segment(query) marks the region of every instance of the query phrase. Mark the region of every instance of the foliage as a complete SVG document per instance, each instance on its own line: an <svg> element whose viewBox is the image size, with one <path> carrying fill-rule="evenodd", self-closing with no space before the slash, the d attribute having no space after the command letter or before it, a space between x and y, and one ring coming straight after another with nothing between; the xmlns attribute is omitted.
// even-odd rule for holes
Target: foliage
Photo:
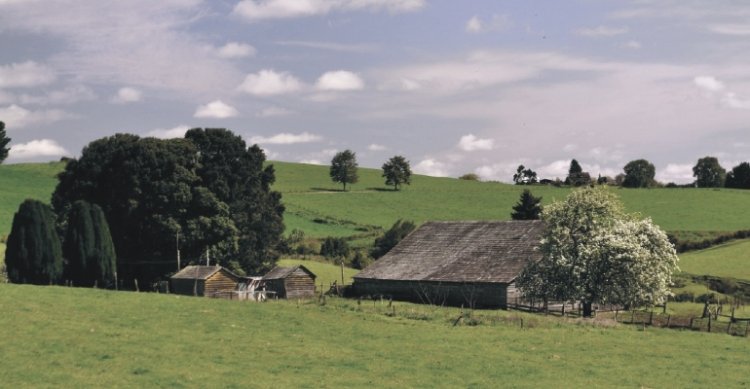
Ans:
<svg viewBox="0 0 750 389"><path fill-rule="evenodd" d="M5 259L8 277L11 282L18 283L27 283L44 285L58 283L61 279L63 271L63 260L61 244L55 228L55 216L49 206L37 200L26 200L20 206L14 217L12 229L8 238Z"/></svg>
<svg viewBox="0 0 750 389"><path fill-rule="evenodd" d="M6 146L12 140L7 136L4 122L0 121L0 164L7 158L10 148Z"/></svg>
<svg viewBox="0 0 750 389"><path fill-rule="evenodd" d="M410 163L402 156L398 155L391 158L382 166L383 176L386 180L385 185L394 185L394 190L399 190L401 185L404 184L411 185L411 177L412 173L410 167Z"/></svg>
<svg viewBox="0 0 750 389"><path fill-rule="evenodd" d="M523 165L519 165L516 172L513 176L513 180L517 185L528 184L533 184L538 182L537 173L529 168L528 169Z"/></svg>
<svg viewBox="0 0 750 389"><path fill-rule="evenodd" d="M320 254L326 258L335 259L343 259L349 256L350 248L346 240L342 238L328 237L323 242L321 246Z"/></svg>
<svg viewBox="0 0 750 389"><path fill-rule="evenodd" d="M375 240L374 246L370 253L373 258L377 259L385 255L405 237L417 227L413 221L406 221L399 219L380 237Z"/></svg>
<svg viewBox="0 0 750 389"><path fill-rule="evenodd" d="M527 297L557 300L579 300L584 303L584 314L590 314L590 303L606 303L626 305L661 302L669 293L672 273L677 269L677 256L665 233L652 223L650 219L641 220L624 212L623 207L615 195L604 188L578 190L571 193L564 202L556 202L546 207L542 214L546 227L540 247L543 257L541 261L526 268L518 280L519 287Z"/></svg>
<svg viewBox="0 0 750 389"><path fill-rule="evenodd" d="M521 195L518 203L513 206L511 216L512 220L536 220L540 218L540 214L542 210L541 202L542 198L533 196L530 190L526 189Z"/></svg>
<svg viewBox="0 0 750 389"><path fill-rule="evenodd" d="M693 168L693 176L696 177L696 185L701 188L710 187L722 187L724 184L726 173L725 169L719 164L717 158L708 156L698 160L696 164Z"/></svg>
<svg viewBox="0 0 750 389"><path fill-rule="evenodd" d="M655 168L653 164L644 159L639 159L628 162L624 168L625 176L622 183L622 187L637 188L644 188L654 186Z"/></svg>
<svg viewBox="0 0 750 389"><path fill-rule="evenodd" d="M351 266L355 269L363 269L369 265L373 260L369 257L368 257L367 253L360 249L356 249L352 258L350 262Z"/></svg>
<svg viewBox="0 0 750 389"><path fill-rule="evenodd" d="M332 159L329 174L333 182L339 183L343 184L344 191L346 191L346 184L353 184L357 183L359 179L357 171L358 167L356 159L356 154L350 150L346 150L336 154Z"/></svg>
<svg viewBox="0 0 750 389"><path fill-rule="evenodd" d="M98 206L80 200L74 202L68 215L67 229L63 246L63 256L66 262L64 270L64 278L73 282L75 286L89 286L97 285L103 287L110 287L116 284L116 254L109 228L102 209Z"/></svg>
<svg viewBox="0 0 750 389"><path fill-rule="evenodd" d="M571 174L575 174L582 173L582 168L576 159L572 159L570 164L568 173Z"/></svg>
<svg viewBox="0 0 750 389"><path fill-rule="evenodd" d="M241 268L248 274L262 273L273 267L279 256L275 249L280 243L284 229L283 218L284 207L281 203L281 193L271 190L271 186L275 181L275 172L273 164L264 167L265 155L257 145L248 148L244 140L230 131L222 128L211 128L205 129L195 128L188 131L184 137L193 143L197 149L200 161L196 171L202 183L221 202L227 205L231 220L239 232L217 247L219 263L226 264L232 260L238 260Z"/></svg>
<svg viewBox="0 0 750 389"><path fill-rule="evenodd" d="M733 168L732 171L727 174L726 179L726 187L731 188L750 189L750 163L746 162L743 162Z"/></svg>
<svg viewBox="0 0 750 389"><path fill-rule="evenodd" d="M468 173L458 177L459 180L474 181L479 181L480 179L478 175L474 173Z"/></svg>
<svg viewBox="0 0 750 389"><path fill-rule="evenodd" d="M591 183L591 178L588 172L582 172L582 168L576 159L572 159L570 165L568 175L566 178L565 183L567 185L580 186L587 185Z"/></svg>

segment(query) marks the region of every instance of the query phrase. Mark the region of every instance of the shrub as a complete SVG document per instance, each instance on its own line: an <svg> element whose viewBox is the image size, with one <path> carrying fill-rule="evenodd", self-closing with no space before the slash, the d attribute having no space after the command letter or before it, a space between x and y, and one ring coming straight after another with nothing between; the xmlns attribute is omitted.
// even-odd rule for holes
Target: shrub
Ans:
<svg viewBox="0 0 750 389"><path fill-rule="evenodd" d="M350 250L349 246L345 239L332 237L327 237L321 245L320 254L325 257L330 259L341 258L345 258L349 256Z"/></svg>

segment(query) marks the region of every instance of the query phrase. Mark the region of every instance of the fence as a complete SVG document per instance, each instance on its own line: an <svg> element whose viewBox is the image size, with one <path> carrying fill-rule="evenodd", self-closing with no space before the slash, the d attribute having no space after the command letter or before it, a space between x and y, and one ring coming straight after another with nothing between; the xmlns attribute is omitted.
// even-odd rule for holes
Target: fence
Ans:
<svg viewBox="0 0 750 389"><path fill-rule="evenodd" d="M705 317L701 317L681 316L642 310L620 311L615 311L610 313L615 321L620 323L663 328L682 329L715 333L725 333L730 335L747 337L750 332L750 318L738 318L731 315L725 315L709 314Z"/></svg>

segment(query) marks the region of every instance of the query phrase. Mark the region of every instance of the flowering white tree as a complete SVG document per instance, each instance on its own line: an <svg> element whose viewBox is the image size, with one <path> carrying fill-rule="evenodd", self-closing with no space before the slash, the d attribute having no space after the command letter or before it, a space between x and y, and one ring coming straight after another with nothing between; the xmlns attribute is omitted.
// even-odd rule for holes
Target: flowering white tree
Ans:
<svg viewBox="0 0 750 389"><path fill-rule="evenodd" d="M525 297L549 300L578 300L582 302L585 316L591 316L591 303L636 304L661 302L668 296L672 273L677 270L677 255L665 233L649 219L641 219L637 215L624 213L622 204L615 195L606 189L595 189L585 188L571 193L565 201L552 203L543 210L542 218L547 224L540 247L543 257L539 262L530 264L522 273L517 283Z"/></svg>

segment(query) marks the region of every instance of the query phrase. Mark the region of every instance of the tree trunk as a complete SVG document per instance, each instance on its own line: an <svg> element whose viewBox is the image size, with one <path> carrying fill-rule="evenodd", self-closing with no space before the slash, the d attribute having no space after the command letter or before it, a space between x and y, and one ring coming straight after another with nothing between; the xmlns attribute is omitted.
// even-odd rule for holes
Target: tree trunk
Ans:
<svg viewBox="0 0 750 389"><path fill-rule="evenodd" d="M589 318L592 317L592 302L588 301L582 301L583 309L583 317Z"/></svg>

